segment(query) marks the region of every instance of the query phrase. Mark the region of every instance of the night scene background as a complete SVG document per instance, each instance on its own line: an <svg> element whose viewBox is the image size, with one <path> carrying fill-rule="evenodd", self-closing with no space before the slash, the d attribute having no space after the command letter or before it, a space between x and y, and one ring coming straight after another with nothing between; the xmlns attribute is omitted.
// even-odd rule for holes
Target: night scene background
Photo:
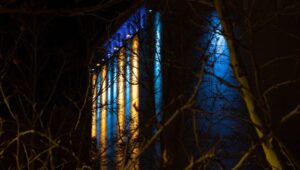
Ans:
<svg viewBox="0 0 300 170"><path fill-rule="evenodd" d="M220 170L226 169L257 170L263 169L280 170L300 170L300 1L295 0L100 0L0 0L0 169L68 169L102 169L180 170L197 169Z"/></svg>

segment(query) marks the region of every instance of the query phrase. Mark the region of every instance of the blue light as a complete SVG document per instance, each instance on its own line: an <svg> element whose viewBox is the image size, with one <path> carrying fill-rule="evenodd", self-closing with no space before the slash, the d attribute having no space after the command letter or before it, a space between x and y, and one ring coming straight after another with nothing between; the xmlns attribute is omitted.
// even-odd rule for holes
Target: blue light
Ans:
<svg viewBox="0 0 300 170"><path fill-rule="evenodd" d="M98 74L97 81L97 98L96 115L96 141L97 149L100 145L100 128L101 126L100 121L101 123L100 119L101 109L100 110L101 106L101 74Z"/></svg>
<svg viewBox="0 0 300 170"><path fill-rule="evenodd" d="M154 19L154 27L155 41L154 60L154 90L155 108L155 113L156 111L158 121L160 122L162 118L162 116L160 112L161 111L162 93L162 86L161 59L161 22L160 13L158 12L156 12Z"/></svg>
<svg viewBox="0 0 300 170"><path fill-rule="evenodd" d="M161 37L162 31L161 16L159 12L156 12L154 18L154 39L155 43L154 54L154 98L155 107L156 119L159 123L162 121L162 115L161 111L162 107L162 64L161 48L162 42ZM161 151L161 149L159 141L158 140L155 144L155 148L157 155L160 155ZM152 12L152 10L150 11L148 12Z"/></svg>
<svg viewBox="0 0 300 170"><path fill-rule="evenodd" d="M116 133L114 133L118 130L116 129L117 123L117 109L118 105L117 96L117 89L118 89L117 87L118 83L117 79L118 75L117 68L118 67L117 62L117 58L114 58L114 60L112 60L112 65L113 69L112 67L113 77L112 82L113 87L112 91L113 89L112 96L112 127L111 127L113 132L112 136L116 135Z"/></svg>
<svg viewBox="0 0 300 170"><path fill-rule="evenodd" d="M201 120L202 125L201 129L206 129L207 131L211 136L212 140L217 139L215 138L221 139L223 148L222 149L222 153L240 153L241 145L236 141L234 141L232 136L236 135L238 129L239 132L243 131L241 123L239 119L241 112L243 112L243 104L242 99L237 89L232 88L218 80L215 76L216 76L226 81L234 86L238 85L234 77L230 64L230 60L229 53L225 38L221 33L221 25L216 13L213 13L211 17L211 24L209 30L214 30L207 35L207 39L203 41L210 44L207 51L208 59L205 68L206 71L210 73L203 76L203 80L200 89L198 99L201 107L205 114L203 116ZM226 158L221 161L229 168L233 165L236 160L233 158ZM214 74L214 76L209 74Z"/></svg>
<svg viewBox="0 0 300 170"><path fill-rule="evenodd" d="M107 136L109 140L111 136L111 128L110 130L111 124L112 114L111 112L112 108L112 104L111 104L113 99L112 92L113 82L112 78L113 80L112 70L111 72L112 68L112 64L110 63L108 63L107 66L107 104L106 102L107 108L106 106L107 110L107 128L108 126L107 131Z"/></svg>
<svg viewBox="0 0 300 170"><path fill-rule="evenodd" d="M212 75L207 74L203 76L203 82L200 89L200 102L202 107L206 112L211 113L211 117L212 121L216 122L213 129L213 133L221 135L228 135L232 133L231 127L235 126L238 123L231 118L237 115L225 115L230 113L229 109L235 106L240 107L240 104L236 105L236 103L240 103L240 99L239 92L235 89L229 87L220 81ZM205 68L206 71L225 80L233 85L237 85L237 82L234 80L233 73L230 66L230 61L229 54L226 42L224 37L220 34L221 27L219 23L219 19L214 15L212 15L212 23L211 30L215 30L208 36L210 43L207 54L208 58Z"/></svg>
<svg viewBox="0 0 300 170"><path fill-rule="evenodd" d="M124 124L129 124L130 118L131 101L131 69L131 54L130 50L126 50L126 63L125 61L126 66L125 69L126 69L125 73L126 75L125 82L126 80L125 87L126 88L125 93L126 97L125 98L125 106L126 112L125 110L126 118L126 123ZM130 44L127 44L127 45L126 49L130 49Z"/></svg>
<svg viewBox="0 0 300 170"><path fill-rule="evenodd" d="M106 48L105 58L108 58L112 55L108 55L114 53L115 49L124 46L124 42L129 39L141 29L145 28L146 24L147 15L147 11L144 6L141 7L123 23L119 28L110 38L104 45L105 50Z"/></svg>
<svg viewBox="0 0 300 170"><path fill-rule="evenodd" d="M112 112L113 106L112 108L113 96L113 79L112 66L113 66L111 62L110 61L107 65L107 104L106 102L107 108L107 118L106 122L107 128L107 147L108 145L107 151L107 155L108 161L111 157L111 153L112 155L113 153L112 147L108 147L111 145L113 130L110 128L113 126L112 121Z"/></svg>
<svg viewBox="0 0 300 170"><path fill-rule="evenodd" d="M109 142L107 143L111 144L111 146L114 144L116 135L117 127L117 86L117 58L114 58L109 65L110 65L111 79L111 99L110 103L111 107L109 112L110 116L111 117L106 120L110 123L108 123L109 130L108 135L109 133L109 138L108 136ZM115 147L111 147L109 147L109 150L108 155L112 161L114 160L115 156Z"/></svg>

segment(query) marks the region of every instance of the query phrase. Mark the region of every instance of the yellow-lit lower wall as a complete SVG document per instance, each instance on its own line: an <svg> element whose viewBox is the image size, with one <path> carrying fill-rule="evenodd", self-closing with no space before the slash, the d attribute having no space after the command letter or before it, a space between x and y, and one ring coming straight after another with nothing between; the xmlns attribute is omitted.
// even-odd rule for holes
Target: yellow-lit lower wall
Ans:
<svg viewBox="0 0 300 170"><path fill-rule="evenodd" d="M117 112L117 120L116 129L117 143L115 147L116 155L116 168L120 169L125 166L125 155L130 154L130 158L131 164L133 169L139 169L139 162L137 157L139 152L139 144L137 143L137 139L139 135L139 128L138 130L139 122L139 62L139 40L138 36L134 36L131 42L130 57L130 62L131 63L126 63L126 53L128 49L122 48L120 49L118 58L117 91L118 91L117 100L118 105ZM108 70L106 65L102 65L99 76L101 76L101 82L97 82L97 74L93 74L92 77L93 93L92 128L91 135L92 133L92 138L96 138L97 134L100 135L99 143L101 148L99 149L101 162L100 163L101 169L107 169L107 151L108 147L107 138L107 122L110 120L107 120L107 95L110 93L107 93L108 86L111 82L107 82L107 78ZM100 129L97 133L96 126L96 122L97 90L97 83L101 83L100 94ZM130 134L125 134L126 121L126 95L130 95L130 122L129 120ZM126 64L130 64L130 80L126 80ZM126 81L130 81L130 94L126 94ZM127 142L125 141L130 138L129 146L125 146Z"/></svg>

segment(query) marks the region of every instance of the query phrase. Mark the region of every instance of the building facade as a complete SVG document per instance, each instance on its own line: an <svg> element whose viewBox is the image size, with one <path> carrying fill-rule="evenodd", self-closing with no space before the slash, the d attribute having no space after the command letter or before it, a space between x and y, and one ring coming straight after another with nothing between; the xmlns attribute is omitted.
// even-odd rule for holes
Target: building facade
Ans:
<svg viewBox="0 0 300 170"><path fill-rule="evenodd" d="M223 150L217 156L221 163L229 167L233 166L238 156L230 157L229 152L239 153L248 144L240 139L234 139L234 135L245 133L238 118L243 110L243 104L238 91L220 81L221 78L233 86L237 86L231 70L226 42L221 32L220 24L215 12L204 8L201 17L192 17L192 12L187 11L186 3L179 4L173 3L174 11L170 12L165 12L154 4L145 3L129 16L110 37L103 46L104 50L96 61L92 71L93 100L92 105L92 124L91 135L97 149L96 159L100 160L100 169L110 169L128 167L139 169L153 169L164 168L169 169L184 168L192 157L196 157L214 148ZM188 20L198 20L201 26L194 25ZM212 168L217 166L219 162L212 162L207 165Z"/></svg>

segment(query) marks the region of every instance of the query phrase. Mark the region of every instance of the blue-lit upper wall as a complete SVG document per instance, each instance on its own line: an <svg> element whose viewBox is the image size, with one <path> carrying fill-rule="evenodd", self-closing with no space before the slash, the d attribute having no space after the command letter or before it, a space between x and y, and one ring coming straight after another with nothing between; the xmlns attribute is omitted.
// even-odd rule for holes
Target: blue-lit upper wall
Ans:
<svg viewBox="0 0 300 170"><path fill-rule="evenodd" d="M230 65L230 58L228 49L227 44L225 38L222 34L221 27L219 19L216 14L217 13L212 13L209 19L210 23L208 30L210 30L202 41L206 44L208 44L206 52L207 60L204 68L206 73L203 75L202 82L199 92L198 101L202 110L206 113L204 114L202 124L202 129L209 129L212 136L219 136L223 138L230 136L235 133L235 129L243 130L238 126L241 126L239 119L243 108L243 102L238 90L229 86L225 83L222 80L236 87L238 84L235 79L232 69Z"/></svg>
<svg viewBox="0 0 300 170"><path fill-rule="evenodd" d="M233 166L239 157L225 157L229 154L236 155L240 154L247 143L240 137L237 141L234 136L240 136L245 133L243 124L241 122L241 116L244 111L243 108L243 101L237 88L233 88L221 81L223 80L236 87L238 84L234 77L232 69L230 65L230 59L229 52L225 38L222 34L221 27L219 19L215 13L213 13L209 18L210 21L207 35L202 40L203 44L208 44L206 52L207 61L205 64L205 73L202 78L202 83L199 90L198 101L203 112L201 116L199 129L201 129L202 133L209 134L210 137L206 143L210 147L218 140L223 151L219 153L220 157L224 156L221 160L226 167L228 169Z"/></svg>
<svg viewBox="0 0 300 170"><path fill-rule="evenodd" d="M207 112L215 114L213 115L222 114L221 116L216 116L216 119L213 120L216 121L220 118L224 119L226 115L225 111L230 109L234 106L240 107L241 99L238 90L230 87L226 84L217 79L220 78L234 86L237 86L237 82L235 81L233 73L230 65L230 61L228 48L224 37L221 32L221 27L218 18L214 12L210 18L210 23L209 30L212 30L208 34L204 42L209 44L207 51L207 62L205 66L205 71L208 73L203 76L203 80L202 84L200 88L200 99L201 107ZM221 133L225 133L225 131L230 130L227 128L223 128L224 132L218 131Z"/></svg>
<svg viewBox="0 0 300 170"><path fill-rule="evenodd" d="M211 20L209 29L213 31L209 33L208 38L209 44L210 44L207 51L209 53L206 55L210 56L208 59L207 67L206 69L211 72L212 72L217 76L222 78L227 81L229 81L233 85L237 85L237 84L234 79L232 70L231 70L230 66L230 62L229 53L225 38L222 34L220 22L218 17L215 12L210 16Z"/></svg>
<svg viewBox="0 0 300 170"><path fill-rule="evenodd" d="M106 50L105 54L105 58L107 59L111 57L115 51L118 51L120 47L124 46L124 42L129 39L140 30L144 28L145 28L147 21L147 17L148 11L145 6L142 6L128 18L110 38L104 45L105 50Z"/></svg>

